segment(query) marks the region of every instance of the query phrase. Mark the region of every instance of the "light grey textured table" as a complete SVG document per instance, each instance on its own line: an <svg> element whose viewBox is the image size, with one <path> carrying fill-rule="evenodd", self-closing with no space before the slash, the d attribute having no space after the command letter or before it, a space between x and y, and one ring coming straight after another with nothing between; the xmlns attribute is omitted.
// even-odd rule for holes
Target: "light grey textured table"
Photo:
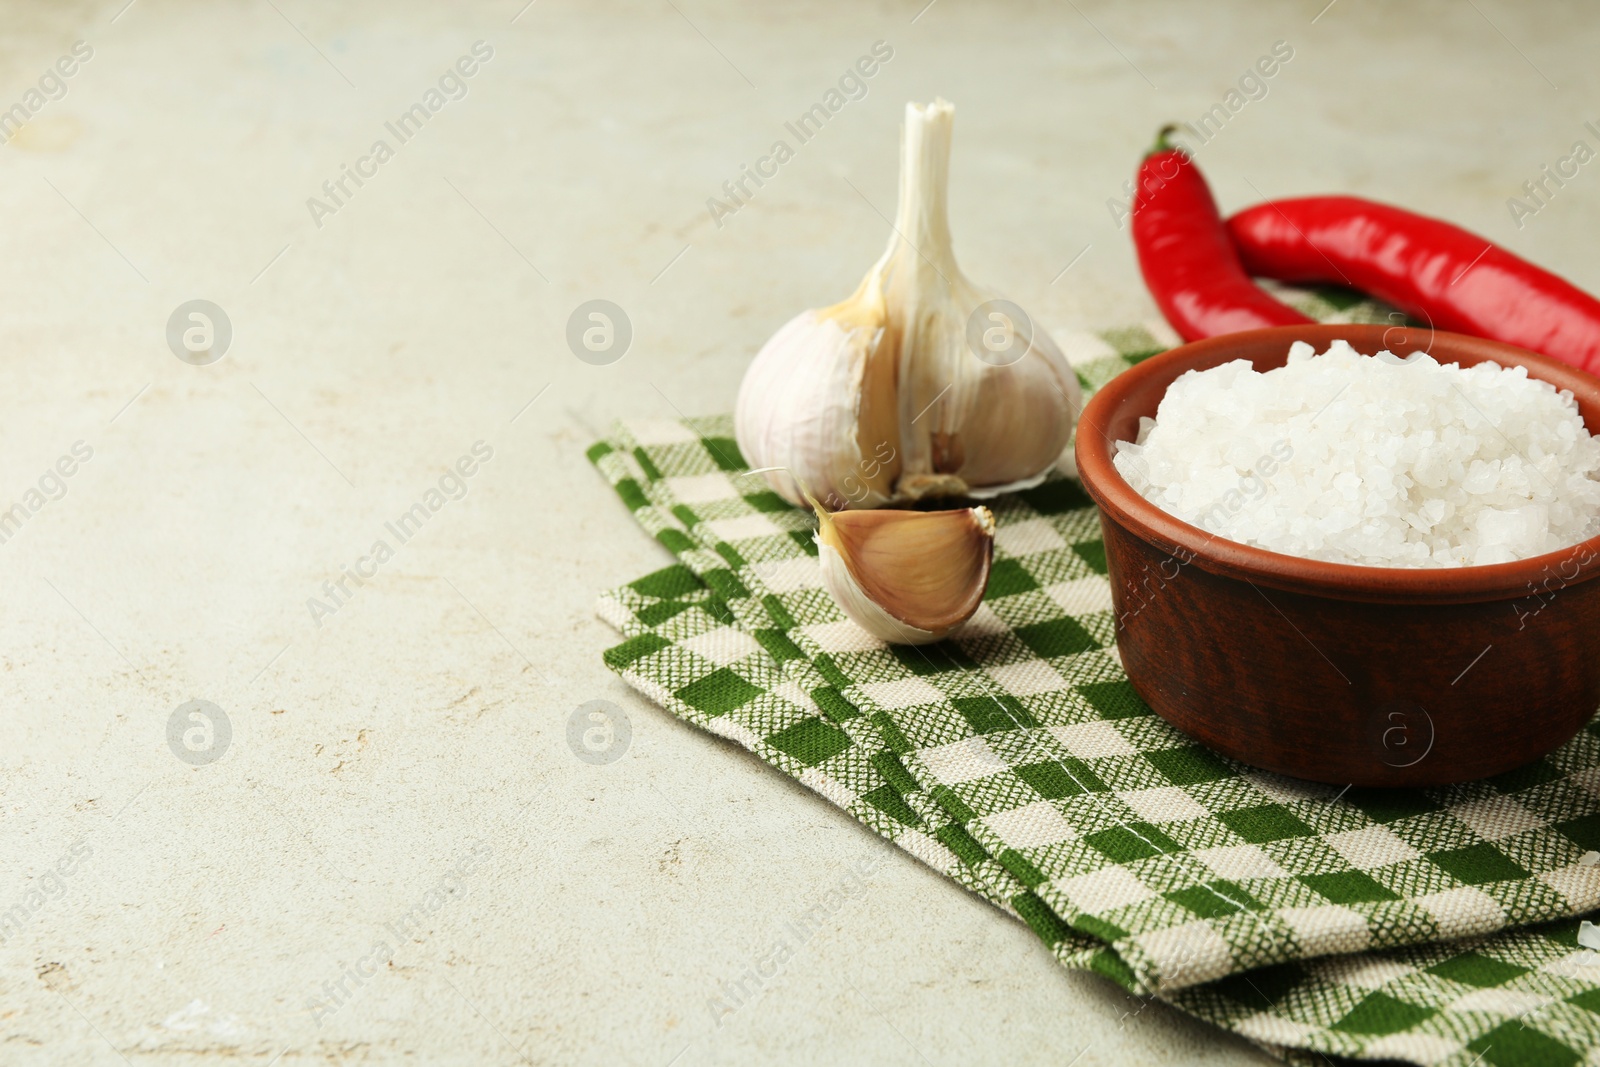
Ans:
<svg viewBox="0 0 1600 1067"><path fill-rule="evenodd" d="M1594 132L1600 26L1581 5L1473 3L976 4L966 0L766 7L687 0L596 7L557 0L331 6L300 0L219 4L114 1L0 6L0 109L21 103L28 121L1 153L0 508L23 504L0 549L0 1061L10 1064L391 1063L1079 1062L1086 1065L1259 1060L1254 1050L1055 965L1026 930L875 840L813 795L632 696L599 661L613 634L590 615L594 593L665 563L581 455L612 417L727 411L746 360L795 311L844 297L883 245L893 208L898 115L905 101L943 95L958 104L951 213L962 265L1057 328L1112 325L1154 316L1109 206L1160 123L1201 117L1280 39L1294 57L1198 151L1226 210L1261 196L1347 189L1445 214L1599 289L1600 164L1588 164L1518 228L1506 201ZM894 55L735 212L715 221L707 206L880 40ZM730 1015L713 1003L869 856L871 878ZM565 344L568 315L595 297L625 308L634 336L621 362L587 366ZM168 350L167 319L194 298L220 306L233 332L221 361L193 367ZM624 708L632 738L622 759L593 766L568 749L568 715L591 698ZM403 542L388 531L478 441L493 454ZM212 701L232 731L225 747L211 719L171 718L191 700ZM418 101L425 111L397 136L387 128Z"/></svg>

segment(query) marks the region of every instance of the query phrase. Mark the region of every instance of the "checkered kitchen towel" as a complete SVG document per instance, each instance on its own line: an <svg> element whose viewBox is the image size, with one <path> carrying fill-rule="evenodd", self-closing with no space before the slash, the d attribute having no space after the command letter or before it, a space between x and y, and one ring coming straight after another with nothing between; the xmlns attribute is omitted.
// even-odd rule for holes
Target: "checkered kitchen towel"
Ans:
<svg viewBox="0 0 1600 1067"><path fill-rule="evenodd" d="M1577 947L1575 915L1599 906L1600 730L1592 728L1537 765L1485 782L1428 791L1347 790L1315 786L1251 770L1207 752L1154 716L1132 691L1115 657L1114 624L1095 509L1067 476L996 502L996 558L986 603L954 640L921 649L880 644L844 618L818 581L811 518L748 477L725 417L629 425L589 452L635 517L682 562L602 598L600 612L628 637L605 657L633 686L683 718L743 744L920 858L1027 922L1065 965L1094 970L1297 1059L1317 1054L1436 1063L1570 1063L1600 1057L1600 955ZM1165 346L1162 336L1138 329L1062 338L1088 389ZM1381 312L1307 297L1318 318L1372 317Z"/></svg>

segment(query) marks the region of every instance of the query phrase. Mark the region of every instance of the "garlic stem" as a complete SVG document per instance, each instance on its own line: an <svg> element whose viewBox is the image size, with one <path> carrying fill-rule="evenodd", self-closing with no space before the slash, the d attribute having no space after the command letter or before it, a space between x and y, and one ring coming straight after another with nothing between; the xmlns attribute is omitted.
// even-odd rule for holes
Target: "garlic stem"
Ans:
<svg viewBox="0 0 1600 1067"><path fill-rule="evenodd" d="M898 239L902 237L911 244L917 268L933 271L947 287L951 278L958 275L948 220L948 197L949 163L953 134L953 106L941 98L928 105L908 104L902 138L898 204L895 227L897 232L885 257L893 256Z"/></svg>

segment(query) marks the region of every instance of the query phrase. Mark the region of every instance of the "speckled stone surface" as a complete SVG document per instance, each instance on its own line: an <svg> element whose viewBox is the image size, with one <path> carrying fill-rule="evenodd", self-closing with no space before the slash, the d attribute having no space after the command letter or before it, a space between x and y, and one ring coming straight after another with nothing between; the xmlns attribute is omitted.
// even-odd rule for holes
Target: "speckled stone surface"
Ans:
<svg viewBox="0 0 1600 1067"><path fill-rule="evenodd" d="M667 562L583 459L582 450L613 417L726 411L755 347L796 310L842 298L882 247L893 210L898 115L905 101L941 94L958 104L951 218L962 266L1058 329L1116 325L1154 315L1111 207L1157 125L1202 117L1277 40L1294 56L1197 151L1225 210L1260 197L1345 189L1443 214L1599 289L1600 163L1585 165L1518 226L1506 201L1595 132L1600 26L1580 4L1165 3L732 5L702 0L606 5L501 0L452 4L189 3L0 5L0 105L31 113L1 153L0 511L21 504L0 548L0 1062L20 1064L671 1063L1258 1062L1254 1049L1057 967L1024 928L899 854L796 785L639 700L600 663L613 632L591 616L594 593ZM713 1007L805 912L870 859L869 882L730 1014ZM567 318L592 298L624 308L633 336L621 360L595 367L568 351ZM220 306L233 333L222 359L199 367L173 355L168 317L195 298ZM568 748L568 716L594 698L624 710L632 739L613 763L588 764ZM804 145L785 130L881 40L894 54ZM784 138L795 151L736 211L714 220L705 203ZM427 518L403 540L387 528L420 502ZM470 478L439 482L480 441ZM404 141L387 128L420 101Z"/></svg>

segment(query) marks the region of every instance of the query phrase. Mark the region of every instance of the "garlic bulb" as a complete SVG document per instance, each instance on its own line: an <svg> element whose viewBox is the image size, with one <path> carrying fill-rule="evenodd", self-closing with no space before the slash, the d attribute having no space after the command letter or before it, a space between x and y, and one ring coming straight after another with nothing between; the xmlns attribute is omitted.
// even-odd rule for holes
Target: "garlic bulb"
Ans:
<svg viewBox="0 0 1600 1067"><path fill-rule="evenodd" d="M993 550L994 520L987 507L931 512L888 510L830 512L818 504L819 529L816 536L824 584L845 613L867 631L885 642L918 645L940 640L972 616L981 603L987 587Z"/></svg>
<svg viewBox="0 0 1600 1067"><path fill-rule="evenodd" d="M1041 482L1068 443L1081 396L1076 376L1055 344L1016 307L977 287L962 275L953 258L946 208L953 107L940 99L929 105L908 104L902 138L899 206L889 246L849 299L830 307L805 311L782 327L760 350L741 384L735 418L736 442L752 466L786 468L766 474L773 488L793 504L803 502L796 479L832 507L872 508L930 497L966 496L984 498Z"/></svg>

